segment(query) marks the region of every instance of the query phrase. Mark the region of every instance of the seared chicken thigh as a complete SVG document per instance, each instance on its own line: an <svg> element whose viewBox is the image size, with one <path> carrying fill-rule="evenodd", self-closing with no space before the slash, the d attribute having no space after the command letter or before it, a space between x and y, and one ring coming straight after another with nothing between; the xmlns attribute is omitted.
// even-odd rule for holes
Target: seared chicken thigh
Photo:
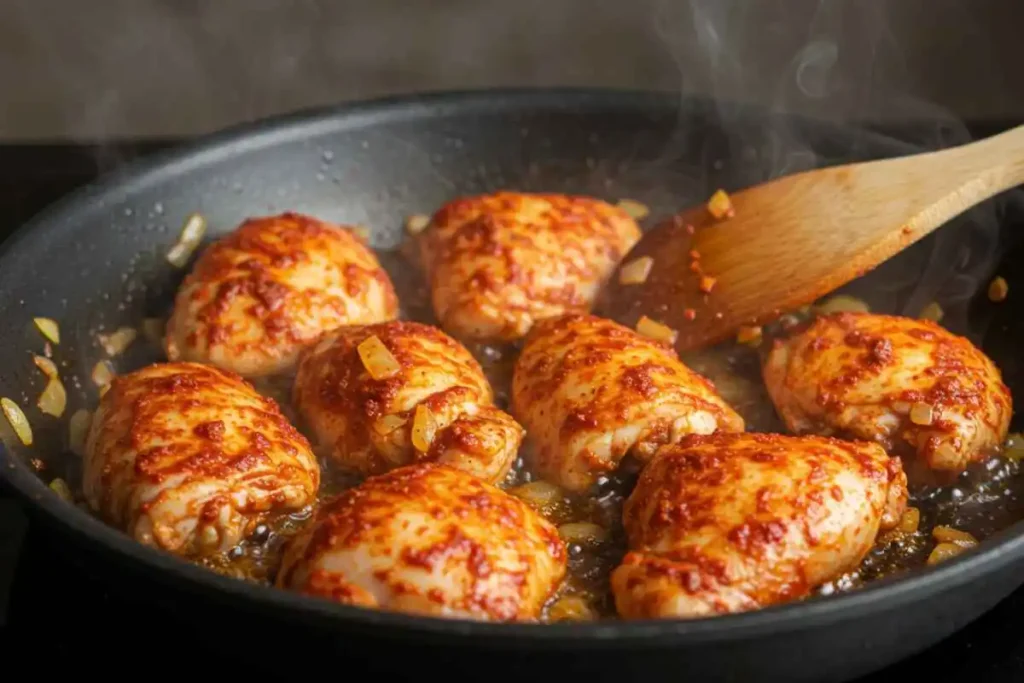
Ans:
<svg viewBox="0 0 1024 683"><path fill-rule="evenodd" d="M751 610L808 595L812 588L855 568L870 549L879 530L894 527L906 506L906 479L898 458L889 458L878 444L824 438L745 433L692 436L660 450L642 472L638 484L624 506L623 520L631 550L613 574L611 582L617 609L624 618L690 618Z"/></svg>
<svg viewBox="0 0 1024 683"><path fill-rule="evenodd" d="M456 469L434 463L418 463L371 478L320 507L314 522L287 547L277 585L344 603L388 610L489 621L520 621L537 619L542 607L566 572L566 551L555 527L519 499Z"/></svg>
<svg viewBox="0 0 1024 683"><path fill-rule="evenodd" d="M495 484L503 479L515 459L524 431L512 417L493 406L492 390L482 370L467 349L435 327L413 322L395 321L375 325L342 327L328 334L302 357L294 388L294 402L321 444L329 448L333 458L345 468L372 475L418 460L431 460L449 464ZM372 365L380 361L391 364L385 377Z"/></svg>
<svg viewBox="0 0 1024 683"><path fill-rule="evenodd" d="M707 434L717 431L743 431L744 420L716 394L713 384L684 365L669 345L653 340L609 320L586 314L571 314L538 322L529 336L514 369L512 400L514 415L524 424L534 449L534 469L544 478L576 492L587 490L601 475L614 471L628 452L642 461L650 458L658 447L678 440L688 433Z"/></svg>
<svg viewBox="0 0 1024 683"><path fill-rule="evenodd" d="M1006 437L1012 410L1010 392L1002 382L1000 370L967 339L955 335L929 321L875 314L841 313L817 318L806 330L785 341L777 341L764 366L764 378L774 404L789 429L797 433L812 432L877 441L894 454L917 454L918 464L953 476L972 462L999 447Z"/></svg>
<svg viewBox="0 0 1024 683"><path fill-rule="evenodd" d="M289 424L273 401L263 397L236 374L195 363L161 363L115 378L101 400L87 436L83 478L85 497L95 511L142 543L190 557L206 556L230 549L269 514L301 510L315 501L321 473L308 441Z"/></svg>
<svg viewBox="0 0 1024 683"><path fill-rule="evenodd" d="M389 278L373 254L351 230L291 212L276 216L253 218L204 250L178 291L165 342L168 359L210 363L252 378L291 370L301 350L326 331L343 324L368 324L396 318L399 303Z"/></svg>
<svg viewBox="0 0 1024 683"><path fill-rule="evenodd" d="M502 192L454 200L442 207L419 237L422 258L429 280L434 310L445 329L460 338L480 340L512 340L524 336L535 321L568 312L589 310L600 287L622 257L640 237L639 225L623 210L594 198L552 194Z"/></svg>

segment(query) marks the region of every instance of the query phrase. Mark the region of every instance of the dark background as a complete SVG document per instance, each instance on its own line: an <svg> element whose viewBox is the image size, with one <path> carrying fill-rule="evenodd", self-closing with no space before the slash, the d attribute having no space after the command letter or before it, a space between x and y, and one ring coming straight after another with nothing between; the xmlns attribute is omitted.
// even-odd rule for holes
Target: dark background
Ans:
<svg viewBox="0 0 1024 683"><path fill-rule="evenodd" d="M860 124L911 125L915 139L934 137L953 126L963 136L980 137L1024 120L1024 69L1020 69L1024 3L1011 0L801 0L561 1L437 0L433 2L233 0L100 0L90 3L53 0L0 0L0 238L63 193L139 154L234 123L315 105L408 91L515 85L587 85L669 89L683 96L711 96ZM152 613L144 599L71 566L45 534L31 528L0 489L0 654L20 655L54 672L139 652L174 670L212 654L239 673L261 666L251 653L223 653L188 639L189 623L204 615ZM920 676L934 682L1024 680L1023 593L1019 592L982 620L924 654L863 683ZM424 662L424 671L443 670L442 662Z"/></svg>

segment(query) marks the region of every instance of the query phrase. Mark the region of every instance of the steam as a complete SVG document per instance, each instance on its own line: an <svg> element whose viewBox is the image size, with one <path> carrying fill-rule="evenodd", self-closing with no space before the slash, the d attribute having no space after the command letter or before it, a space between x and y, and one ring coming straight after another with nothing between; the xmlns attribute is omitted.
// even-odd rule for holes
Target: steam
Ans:
<svg viewBox="0 0 1024 683"><path fill-rule="evenodd" d="M731 169L730 177L742 179L741 186L848 160L867 159L879 111L890 121L905 121L910 125L890 142L905 153L944 148L972 141L963 122L950 111L912 92L900 43L890 29L887 3L855 3L832 0L792 3L753 3L740 0L665 1L659 5L655 18L656 31L679 68L682 107L693 96L711 92L721 127L733 136L730 163L752 158L749 168ZM843 289L868 301L874 310L916 316L931 302L938 302L945 312L943 324L978 339L985 323L968 320L970 300L989 281L1006 245L1000 234L1000 217L1009 202L1024 203L1021 193L1008 193L973 209L908 250L887 261L869 276ZM754 134L741 128L743 104L768 102L768 130ZM842 125L841 139L809 139L808 128L793 116L801 114ZM791 42L793 33L806 35L803 41L786 49L771 36L784 34ZM769 46L771 54L753 52L750 45ZM672 153L689 153L694 150L675 148ZM774 66L780 54L789 61Z"/></svg>

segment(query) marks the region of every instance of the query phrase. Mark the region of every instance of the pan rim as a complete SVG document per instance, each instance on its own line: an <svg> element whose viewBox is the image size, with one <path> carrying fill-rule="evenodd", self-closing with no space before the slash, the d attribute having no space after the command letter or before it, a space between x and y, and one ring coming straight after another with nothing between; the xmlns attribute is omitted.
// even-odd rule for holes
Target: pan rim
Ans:
<svg viewBox="0 0 1024 683"><path fill-rule="evenodd" d="M596 623L506 624L419 616L339 605L325 600L224 577L159 550L145 546L57 497L27 466L0 444L0 475L29 509L96 550L132 563L132 569L156 572L155 581L182 580L190 591L212 591L217 598L243 601L246 606L281 616L300 615L328 624L377 628L423 637L462 637L473 641L498 641L508 647L559 648L570 642L576 646L626 647L670 641L737 640L771 632L802 630L912 604L995 572L1024 556L1024 520L996 533L978 547L940 565L882 579L848 593L773 606L756 611L689 620L610 620ZM57 219L79 206L115 192L125 192L162 174L172 174L237 153L240 144L250 151L322 130L355 129L373 122L443 116L445 111L496 113L518 109L571 110L586 106L668 113L681 107L715 107L709 100L683 99L670 91L611 88L526 88L436 91L383 97L307 109L233 126L131 162L66 195L30 219L0 244L0 264L25 243L61 222ZM891 150L891 156L916 151L911 146L868 131L862 134L876 148ZM838 128L835 124L785 116L821 130ZM738 109L768 114L762 110L740 104Z"/></svg>

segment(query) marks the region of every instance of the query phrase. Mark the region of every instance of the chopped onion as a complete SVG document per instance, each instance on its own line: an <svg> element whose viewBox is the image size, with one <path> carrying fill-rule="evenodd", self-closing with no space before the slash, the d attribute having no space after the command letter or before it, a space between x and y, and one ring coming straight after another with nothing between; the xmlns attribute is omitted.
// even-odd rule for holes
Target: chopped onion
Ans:
<svg viewBox="0 0 1024 683"><path fill-rule="evenodd" d="M395 415L386 415L373 422L373 428L380 436L386 436L398 429L402 427L407 423L407 419L403 417Z"/></svg>
<svg viewBox="0 0 1024 683"><path fill-rule="evenodd" d="M95 364L91 374L91 379L97 386L101 387L108 386L116 374L108 361L102 360Z"/></svg>
<svg viewBox="0 0 1024 683"><path fill-rule="evenodd" d="M29 446L33 444L33 436L30 424L24 413L18 405L12 400L8 398L0 398L0 406L7 419L15 433L24 445Z"/></svg>
<svg viewBox="0 0 1024 683"><path fill-rule="evenodd" d="M98 334L97 337L99 342L109 356L116 356L123 352L135 339L137 335L137 330L130 327L122 327L109 335L103 334Z"/></svg>
<svg viewBox="0 0 1024 683"><path fill-rule="evenodd" d="M924 308L919 315L919 319L932 321L937 323L944 317L944 311L938 303L933 301L924 307Z"/></svg>
<svg viewBox="0 0 1024 683"><path fill-rule="evenodd" d="M174 267L182 268L187 264L190 257L200 243L206 230L206 221L202 215L195 213L188 217L180 233L177 243L167 252L166 258Z"/></svg>
<svg viewBox="0 0 1024 683"><path fill-rule="evenodd" d="M935 412L932 405L920 402L913 404L909 412L910 419L912 423L921 426L931 425L933 421Z"/></svg>
<svg viewBox="0 0 1024 683"><path fill-rule="evenodd" d="M373 335L359 344L357 350L364 367L373 379L380 380L390 377L400 371L401 367L397 360L391 352L377 336Z"/></svg>
<svg viewBox="0 0 1024 683"><path fill-rule="evenodd" d="M55 344L60 344L60 333L58 324L53 319L37 317L33 319L36 326L46 339Z"/></svg>
<svg viewBox="0 0 1024 683"><path fill-rule="evenodd" d="M866 313L870 312L869 306L863 301L857 298L845 295L838 295L832 297L816 307L817 311L823 314L828 314L844 312L853 312Z"/></svg>
<svg viewBox="0 0 1024 683"><path fill-rule="evenodd" d="M619 282L624 285L640 284L646 281L653 267L654 259L649 256L643 256L635 259L624 265L621 269L619 275Z"/></svg>
<svg viewBox="0 0 1024 683"><path fill-rule="evenodd" d="M436 422L432 413L426 405L420 404L415 410L411 435L411 440L413 445L416 450L422 453L428 452L434 440L437 427Z"/></svg>
<svg viewBox="0 0 1024 683"><path fill-rule="evenodd" d="M901 533L908 534L915 533L918 529L920 521L920 510L915 507L907 507L900 519L895 529Z"/></svg>
<svg viewBox="0 0 1024 683"><path fill-rule="evenodd" d="M55 363L51 359L40 356L33 355L33 362L43 373L47 378L52 379L56 378L60 375L58 369Z"/></svg>
<svg viewBox="0 0 1024 683"><path fill-rule="evenodd" d="M652 339L674 345L678 332L644 315L638 321L636 327L637 332Z"/></svg>
<svg viewBox="0 0 1024 683"><path fill-rule="evenodd" d="M77 455L84 456L87 437L91 422L92 416L88 410L84 409L80 409L71 416L69 423L69 449Z"/></svg>
<svg viewBox="0 0 1024 683"><path fill-rule="evenodd" d="M162 342L165 330L165 322L160 318L146 318L142 324L142 331L143 335L149 342L157 344Z"/></svg>
<svg viewBox="0 0 1024 683"><path fill-rule="evenodd" d="M62 416L66 408L67 400L66 390L58 376L50 379L37 401L37 407L44 413L58 418Z"/></svg>
<svg viewBox="0 0 1024 683"><path fill-rule="evenodd" d="M607 539L608 535L604 528L596 524L587 522L576 522L561 525L558 529L560 535L565 542L579 544L594 544L603 542Z"/></svg>
<svg viewBox="0 0 1024 683"><path fill-rule="evenodd" d="M623 199L617 202L618 207L632 218L636 220L644 219L649 213L649 208L645 205L637 201L630 199Z"/></svg>
<svg viewBox="0 0 1024 683"><path fill-rule="evenodd" d="M592 621L596 619L596 615L587 602L578 596L566 596L559 599L551 605L548 611L548 622L574 621Z"/></svg>
<svg viewBox="0 0 1024 683"><path fill-rule="evenodd" d="M935 526L932 531L932 535L935 540L941 543L952 543L965 548L969 548L978 545L978 541L972 534L947 526Z"/></svg>
<svg viewBox="0 0 1024 683"><path fill-rule="evenodd" d="M431 221L431 217L423 214L415 214L407 217L405 223L405 227L408 233L414 235L418 234L428 227Z"/></svg>
<svg viewBox="0 0 1024 683"><path fill-rule="evenodd" d="M706 294L710 294L714 287L717 282L717 278L705 275L700 278L699 287L700 291Z"/></svg>
<svg viewBox="0 0 1024 683"><path fill-rule="evenodd" d="M49 488L57 494L61 498L67 502L73 502L73 495L69 486L62 478L55 478L49 483Z"/></svg>
<svg viewBox="0 0 1024 683"><path fill-rule="evenodd" d="M955 543L939 543L931 552L927 559L927 565L931 566L943 561L947 560L960 554L966 550L966 548Z"/></svg>
<svg viewBox="0 0 1024 683"><path fill-rule="evenodd" d="M1005 300L1008 294L1008 283L1003 277L999 276L992 280L988 288L988 296L991 301L996 302L1001 302Z"/></svg>
<svg viewBox="0 0 1024 683"><path fill-rule="evenodd" d="M719 189L712 195L707 204L708 210L714 218L719 219L732 218L735 214L735 210L728 194L724 190Z"/></svg>
<svg viewBox="0 0 1024 683"><path fill-rule="evenodd" d="M755 345L761 342L763 335L763 329L759 326L741 326L738 331L737 336L737 342L741 344Z"/></svg>
<svg viewBox="0 0 1024 683"><path fill-rule="evenodd" d="M535 509L542 510L562 500L565 496L559 487L546 481L536 481L508 489L509 493L521 499Z"/></svg>

